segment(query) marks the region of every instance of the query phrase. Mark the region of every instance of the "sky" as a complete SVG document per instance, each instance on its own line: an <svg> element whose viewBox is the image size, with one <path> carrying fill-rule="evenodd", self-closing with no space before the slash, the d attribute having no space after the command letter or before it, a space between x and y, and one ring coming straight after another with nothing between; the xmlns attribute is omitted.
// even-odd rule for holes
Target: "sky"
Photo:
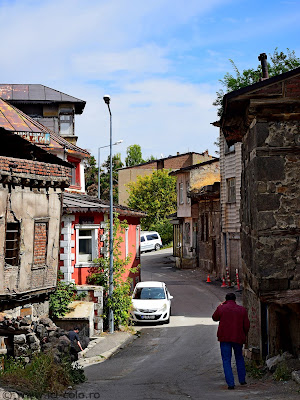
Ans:
<svg viewBox="0 0 300 400"><path fill-rule="evenodd" d="M130 0L0 0L1 61L0 66L2 84L42 84L86 101L83 114L76 116L75 129L79 146L89 150L97 159L98 147L109 145L109 113L102 96L109 94L111 99L113 141L124 140L113 148L114 152L120 152L124 163L127 147L134 144L140 144L144 158L152 156L158 158L188 152L202 152L208 149L210 154L216 156L218 131L211 123L217 120L217 109L212 104L216 97L216 91L223 87L220 82L226 72L234 73L229 59L233 60L240 70L257 66L259 53L271 54L277 46L279 51L294 50L300 58L300 0ZM108 157L109 148L103 148L101 152L101 163Z"/></svg>

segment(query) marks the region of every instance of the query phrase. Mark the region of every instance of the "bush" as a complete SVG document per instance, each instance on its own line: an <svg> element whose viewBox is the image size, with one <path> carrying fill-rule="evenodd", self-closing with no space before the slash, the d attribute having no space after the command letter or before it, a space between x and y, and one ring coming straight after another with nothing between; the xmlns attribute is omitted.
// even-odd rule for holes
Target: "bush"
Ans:
<svg viewBox="0 0 300 400"><path fill-rule="evenodd" d="M71 302L75 300L79 300L83 297L85 297L85 294L77 295L76 292L77 291L75 283L70 283L62 282L59 276L56 291L50 295L50 299L49 306L50 316L53 318L63 317L69 310L68 306Z"/></svg>
<svg viewBox="0 0 300 400"><path fill-rule="evenodd" d="M149 229L151 231L156 231L160 234L162 241L163 245L166 245L172 242L173 238L173 226L169 220L167 219L160 219L162 220L158 220L152 224L151 225Z"/></svg>
<svg viewBox="0 0 300 400"><path fill-rule="evenodd" d="M0 372L0 382L3 384L18 390L31 397L41 398L43 394L61 394L69 385L84 382L85 379L83 369L77 366L73 367L69 358L59 364L55 362L53 354L49 352L47 353L39 353L34 355L30 363L26 364L23 359L14 360L13 358L5 357L4 370Z"/></svg>

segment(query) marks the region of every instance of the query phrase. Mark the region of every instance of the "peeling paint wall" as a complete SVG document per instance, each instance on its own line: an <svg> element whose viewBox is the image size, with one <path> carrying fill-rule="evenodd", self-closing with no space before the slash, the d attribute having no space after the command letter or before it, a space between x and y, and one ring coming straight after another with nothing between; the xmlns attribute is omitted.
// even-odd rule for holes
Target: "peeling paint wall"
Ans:
<svg viewBox="0 0 300 400"><path fill-rule="evenodd" d="M28 187L23 188L19 186L12 188L10 193L8 188L0 185L0 277L0 294L7 294L13 291L17 293L29 291L37 288L52 287L56 286L57 271L59 247L59 238L61 207L61 191L50 188L47 193L45 189L36 190L32 190ZM9 216L20 223L20 244L19 265L14 266L10 266L4 262L5 256L5 239L6 221ZM39 242L34 242L35 232L35 224L39 223L44 220L47 225L46 258L44 263L38 262L34 263L34 251L38 251Z"/></svg>

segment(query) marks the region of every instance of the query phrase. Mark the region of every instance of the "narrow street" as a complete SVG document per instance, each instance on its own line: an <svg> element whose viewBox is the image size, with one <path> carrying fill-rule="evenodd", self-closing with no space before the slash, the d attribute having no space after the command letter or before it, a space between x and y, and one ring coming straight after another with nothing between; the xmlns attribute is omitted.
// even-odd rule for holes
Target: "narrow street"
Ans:
<svg viewBox="0 0 300 400"><path fill-rule="evenodd" d="M242 387L237 384L235 391L228 391L224 380L219 347L216 336L217 324L212 321L211 316L215 308L224 298L225 292L215 285L209 285L199 278L195 278L192 271L176 270L170 258L172 250L168 249L142 255L142 280L158 280L166 282L170 293L175 297L172 301L172 313L170 325L139 325L140 336L134 342L105 362L87 367L85 371L88 378L87 382L77 387L77 397L84 394L84 398L98 398L106 400L122 399L127 400L143 399L147 400L157 399L161 400L176 399L284 399L296 399L297 394L288 396L281 384L277 386L269 383L254 382Z"/></svg>

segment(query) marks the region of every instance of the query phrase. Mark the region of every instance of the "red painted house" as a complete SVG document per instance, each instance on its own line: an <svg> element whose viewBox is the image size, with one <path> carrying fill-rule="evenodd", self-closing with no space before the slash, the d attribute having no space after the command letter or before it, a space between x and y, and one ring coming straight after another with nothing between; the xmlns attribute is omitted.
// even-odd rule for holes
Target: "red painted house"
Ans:
<svg viewBox="0 0 300 400"><path fill-rule="evenodd" d="M107 223L109 216L109 206L107 202L86 195L71 193L65 193L63 201L63 210L61 240L60 269L64 275L64 281L71 282L80 285L88 284L87 279L95 265L92 261L102 256L105 257L108 250L106 246ZM127 207L116 205L113 210L118 214L121 221L127 220L128 229L121 233L123 241L120 247L122 257L130 256L130 261L126 268L127 272L124 275L124 280L131 277L133 287L140 279L140 269L135 273L129 272L133 267L137 267L140 263L140 218L146 214L130 209Z"/></svg>

